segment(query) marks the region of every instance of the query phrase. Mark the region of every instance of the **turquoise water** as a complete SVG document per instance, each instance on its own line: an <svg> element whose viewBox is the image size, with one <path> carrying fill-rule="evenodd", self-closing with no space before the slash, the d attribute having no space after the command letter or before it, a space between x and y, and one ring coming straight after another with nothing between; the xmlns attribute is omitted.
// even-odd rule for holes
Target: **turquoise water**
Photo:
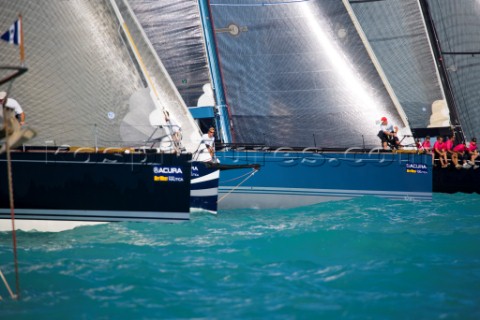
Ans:
<svg viewBox="0 0 480 320"><path fill-rule="evenodd" d="M180 319L184 318L238 319L480 319L480 195L436 195L432 203L393 201L367 197L288 210L240 210L224 212L216 216L201 213L193 215L191 221L183 224L119 223L80 228L58 233L18 232L21 301L12 301L1 283L0 319ZM0 265L11 285L15 282L10 233L0 233Z"/></svg>

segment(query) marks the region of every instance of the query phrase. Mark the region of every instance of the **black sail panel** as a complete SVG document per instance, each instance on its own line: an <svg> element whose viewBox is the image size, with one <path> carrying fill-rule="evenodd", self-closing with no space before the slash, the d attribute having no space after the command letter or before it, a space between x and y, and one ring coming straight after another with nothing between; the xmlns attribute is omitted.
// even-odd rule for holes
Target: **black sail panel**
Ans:
<svg viewBox="0 0 480 320"><path fill-rule="evenodd" d="M451 124L445 95L441 86L441 79L437 68L421 8L417 0L362 1L351 0L350 4L374 52L400 103L408 118L409 124L411 128L447 127Z"/></svg>
<svg viewBox="0 0 480 320"><path fill-rule="evenodd" d="M428 0L427 2L430 14L437 34L442 57L453 95L461 126L467 139L480 136L480 22L480 1L458 0L454 1L444 0Z"/></svg>
<svg viewBox="0 0 480 320"><path fill-rule="evenodd" d="M400 116L347 11L342 1L256 1L238 0L234 1L212 0L211 5L216 39L228 104L232 115L234 141L240 143L262 143L278 146L310 147L315 145L325 147L379 146L377 120L384 115L400 127L404 126Z"/></svg>
<svg viewBox="0 0 480 320"><path fill-rule="evenodd" d="M197 106L199 98L204 94L204 84L210 84L210 79L202 27L197 1L185 0L154 1L148 0L128 0L131 7L158 55L164 65L187 106Z"/></svg>

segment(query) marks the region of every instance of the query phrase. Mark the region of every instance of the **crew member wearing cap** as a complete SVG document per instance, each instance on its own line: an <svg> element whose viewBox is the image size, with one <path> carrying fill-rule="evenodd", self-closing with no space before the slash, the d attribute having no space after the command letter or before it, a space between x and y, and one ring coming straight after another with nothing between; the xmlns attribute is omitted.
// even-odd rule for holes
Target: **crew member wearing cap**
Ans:
<svg viewBox="0 0 480 320"><path fill-rule="evenodd" d="M388 151L388 143L390 140L390 144L394 146L391 148L396 148L400 147L400 143L398 137L397 138L398 127L388 123L388 121L386 117L382 117L381 119L380 130L377 136L381 139L383 149Z"/></svg>
<svg viewBox="0 0 480 320"><path fill-rule="evenodd" d="M15 112L15 116L21 125L25 125L25 114L19 103L14 99L10 98L7 98L7 93L3 91L1 92L0 93L0 105L3 107L11 109Z"/></svg>

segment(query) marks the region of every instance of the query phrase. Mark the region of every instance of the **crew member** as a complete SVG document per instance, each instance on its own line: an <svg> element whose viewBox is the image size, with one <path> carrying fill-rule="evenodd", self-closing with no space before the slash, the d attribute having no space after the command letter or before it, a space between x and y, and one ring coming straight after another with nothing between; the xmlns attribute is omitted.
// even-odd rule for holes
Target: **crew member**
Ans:
<svg viewBox="0 0 480 320"><path fill-rule="evenodd" d="M208 133L202 135L202 140L201 142L205 145L209 152L213 160L214 156L214 150L215 136L214 138L215 129L212 127L210 127L208 131Z"/></svg>
<svg viewBox="0 0 480 320"><path fill-rule="evenodd" d="M17 119L21 126L25 124L25 114L22 108L18 102L15 99L7 97L7 93L1 90L0 95L0 105L3 107L8 108L14 111L16 119Z"/></svg>
<svg viewBox="0 0 480 320"><path fill-rule="evenodd" d="M383 149L388 151L388 148L389 144L392 149L396 149L400 147L400 143L398 137L397 138L398 127L388 123L388 119L386 117L382 117L381 119L380 130L378 134L377 135L381 140Z"/></svg>

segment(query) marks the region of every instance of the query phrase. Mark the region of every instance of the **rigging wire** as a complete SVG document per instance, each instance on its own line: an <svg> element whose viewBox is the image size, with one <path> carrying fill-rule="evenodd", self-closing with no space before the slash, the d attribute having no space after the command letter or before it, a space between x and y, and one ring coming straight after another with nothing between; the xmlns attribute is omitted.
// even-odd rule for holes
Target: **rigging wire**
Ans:
<svg viewBox="0 0 480 320"><path fill-rule="evenodd" d="M248 172L244 174L234 178L224 181L226 183L232 182L233 181L238 180L246 176L251 175L251 172Z"/></svg>
<svg viewBox="0 0 480 320"><path fill-rule="evenodd" d="M4 127L6 136L5 137L5 144L7 159L7 174L9 194L9 200L11 217L12 227L12 239L14 259L15 272L16 282L16 296L11 293L12 299L18 299L20 290L19 279L18 264L17 245L15 225L15 213L14 206L13 185L13 181L12 168L10 148L9 144L10 128L10 122L13 118L10 112L6 113L4 107ZM9 288L7 283L6 285L8 289ZM2 278L4 278L3 275L2 273Z"/></svg>
<svg viewBox="0 0 480 320"><path fill-rule="evenodd" d="M245 182L252 177L258 171L257 169L253 169L251 173L242 181L239 184L233 188L218 200L217 203L219 203L225 198L229 195L239 187Z"/></svg>
<svg viewBox="0 0 480 320"><path fill-rule="evenodd" d="M13 245L14 263L15 269L16 285L17 299L19 295L19 277L18 264L17 245L15 225L15 213L14 206L13 185L12 168L11 164L11 160L10 147L7 139L6 143L7 163L8 179L9 197L11 217L12 227L12 241ZM7 135L8 138L8 132Z"/></svg>
<svg viewBox="0 0 480 320"><path fill-rule="evenodd" d="M3 273L0 268L0 276L6 287L12 299L15 299L16 297L16 296L12 291ZM1 296L0 299L1 301Z"/></svg>

